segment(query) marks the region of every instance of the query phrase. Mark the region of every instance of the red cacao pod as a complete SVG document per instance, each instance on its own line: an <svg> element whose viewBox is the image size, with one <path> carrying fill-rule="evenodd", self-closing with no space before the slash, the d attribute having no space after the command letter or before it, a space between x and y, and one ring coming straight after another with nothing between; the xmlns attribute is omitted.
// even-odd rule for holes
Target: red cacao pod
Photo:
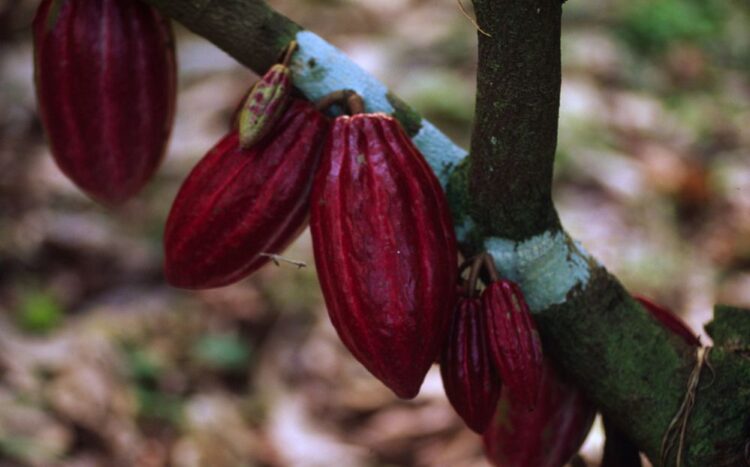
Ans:
<svg viewBox="0 0 750 467"><path fill-rule="evenodd" d="M485 452L490 461L498 467L562 467L579 449L591 427L596 411L575 386L561 379L549 363L544 363L539 397L535 411L528 411L526 406L510 396L508 388L504 385L495 415L483 437Z"/></svg>
<svg viewBox="0 0 750 467"><path fill-rule="evenodd" d="M444 342L455 300L455 282L457 275L456 243L445 196L436 177L396 120L384 114L359 114L338 117L332 125L321 166L314 183L310 223L316 264L323 293L332 322L344 344L365 367L401 398L415 397L426 374Z"/></svg>
<svg viewBox="0 0 750 467"><path fill-rule="evenodd" d="M490 347L504 387L518 401L518 405L525 406L530 410L534 408L539 391L543 364L542 348L538 332L522 292L516 284L508 280L502 279L490 283L483 293L482 298L487 318Z"/></svg>
<svg viewBox="0 0 750 467"><path fill-rule="evenodd" d="M444 345L440 363L440 367L443 383L447 397L456 411L462 418L468 427L480 434L484 432L492 417L500 395L501 386L490 352L486 331L485 315L481 300L477 298L460 298L454 313L447 339Z"/></svg>
<svg viewBox="0 0 750 467"><path fill-rule="evenodd" d="M643 296L637 295L633 297L656 319L665 327L685 340L688 345L700 347L701 343L699 339L681 318L666 308L658 304Z"/></svg>
<svg viewBox="0 0 750 467"><path fill-rule="evenodd" d="M278 254L297 237L306 224L309 206L309 196L315 171L318 165L329 121L308 102L295 99L268 138L248 149L240 148L237 131L230 132L197 164L183 184L175 200L168 218L164 236L165 258L165 275L170 283L178 287L193 289L217 287L232 283L252 273L270 259L261 253Z"/></svg>
<svg viewBox="0 0 750 467"><path fill-rule="evenodd" d="M165 151L173 119L176 90L176 76L173 40L170 25L154 9L139 1L129 0L42 0L33 23L35 51L35 79L41 119L56 163L73 182L95 200L110 205L121 203L137 193L157 169Z"/></svg>

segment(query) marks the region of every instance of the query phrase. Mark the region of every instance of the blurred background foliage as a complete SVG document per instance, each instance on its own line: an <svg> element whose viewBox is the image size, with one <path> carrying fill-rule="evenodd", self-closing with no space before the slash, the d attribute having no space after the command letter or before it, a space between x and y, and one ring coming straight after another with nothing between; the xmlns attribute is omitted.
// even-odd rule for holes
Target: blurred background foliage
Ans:
<svg viewBox="0 0 750 467"><path fill-rule="evenodd" d="M429 374L418 399L399 402L348 355L329 324L318 289L308 235L304 234L284 255L309 263L307 269L269 265L251 278L223 289L187 293L166 286L161 271L161 231L173 197L189 170L228 128L231 112L255 76L208 43L177 26L180 84L177 118L169 153L155 179L139 197L115 212L103 210L81 195L59 172L50 158L36 112L29 28L36 0L0 0L0 466L376 466L407 465L484 466L479 439L462 425L446 402L436 368ZM699 332L715 301L750 307L750 9L746 0L568 0L564 7L562 96L555 196L565 226L633 291L649 295L682 315ZM452 0L272 0L273 6L330 40L464 146L468 146L474 102L476 33ZM603 441L597 424L582 452L589 465L596 465Z"/></svg>

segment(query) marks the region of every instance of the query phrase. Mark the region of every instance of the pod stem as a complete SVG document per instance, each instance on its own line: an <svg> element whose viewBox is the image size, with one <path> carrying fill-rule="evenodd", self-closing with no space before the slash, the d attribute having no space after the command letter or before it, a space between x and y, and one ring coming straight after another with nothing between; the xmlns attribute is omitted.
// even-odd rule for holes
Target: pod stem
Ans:
<svg viewBox="0 0 750 467"><path fill-rule="evenodd" d="M285 67L289 67L288 66L291 61L292 56L298 48L298 43L292 39L283 52L283 57L280 63Z"/></svg>
<svg viewBox="0 0 750 467"><path fill-rule="evenodd" d="M484 254L480 254L475 257L472 262L471 267L470 273L468 281L468 288L469 286L468 294L470 297L474 297L476 293L477 289L477 282L480 274L483 261Z"/></svg>
<svg viewBox="0 0 750 467"><path fill-rule="evenodd" d="M360 95L352 91L350 95L347 97L346 102L348 109L350 115L360 114L365 112L365 108L364 101Z"/></svg>
<svg viewBox="0 0 750 467"><path fill-rule="evenodd" d="M499 274L495 265L494 258L490 254L485 252L486 253L481 254L482 259L485 266L489 274L490 278L493 282L499 280Z"/></svg>
<svg viewBox="0 0 750 467"><path fill-rule="evenodd" d="M316 102L316 108L321 111L327 111L331 106L336 105L342 106L347 114L352 115L360 114L365 112L364 101L361 96L354 91L346 89L348 90L343 90L335 91L323 97Z"/></svg>

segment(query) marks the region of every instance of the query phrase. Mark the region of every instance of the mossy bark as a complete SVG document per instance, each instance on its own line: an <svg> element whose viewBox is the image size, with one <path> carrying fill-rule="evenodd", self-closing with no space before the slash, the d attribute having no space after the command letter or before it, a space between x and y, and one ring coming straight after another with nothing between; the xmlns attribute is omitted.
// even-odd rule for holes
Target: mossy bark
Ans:
<svg viewBox="0 0 750 467"><path fill-rule="evenodd" d="M479 26L490 35L479 34L478 68L475 121L472 137L470 166L471 216L485 234L515 240L521 240L559 226L559 222L552 204L551 193L554 156L557 142L558 106L560 95L561 71L560 45L561 7L559 0L475 0L474 5Z"/></svg>
<svg viewBox="0 0 750 467"><path fill-rule="evenodd" d="M463 248L468 255L480 248L486 235L517 241L561 228L550 195L556 140L560 85L560 0L474 0L478 22L493 37L479 36L479 68L477 110L471 157L450 175L449 193L455 218L463 220L468 213L477 226L468 232ZM547 353L572 375L604 414L658 466L662 439L686 393L688 378L696 362L696 350L665 330L635 302L613 276L592 262L590 282L571 291L563 304L552 306L536 315ZM750 311L721 307L709 329L717 347L711 352L696 394L696 403L688 422L684 466L750 466L747 456L750 437ZM206 38L255 71L265 72L301 27L257 0L144 0ZM419 116L398 100L397 110L413 134L418 127Z"/></svg>
<svg viewBox="0 0 750 467"><path fill-rule="evenodd" d="M303 28L269 7L264 1L256 0L144 0L148 3L161 10L163 14L178 21L189 29L208 40L244 65L259 73L263 73L277 61L289 42Z"/></svg>

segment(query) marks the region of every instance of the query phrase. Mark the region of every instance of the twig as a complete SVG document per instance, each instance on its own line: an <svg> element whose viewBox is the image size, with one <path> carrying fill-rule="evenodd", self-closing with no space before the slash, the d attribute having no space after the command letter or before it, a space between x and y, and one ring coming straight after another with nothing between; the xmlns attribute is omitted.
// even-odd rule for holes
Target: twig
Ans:
<svg viewBox="0 0 750 467"><path fill-rule="evenodd" d="M461 0L456 0L461 11L466 18L472 23L476 30L488 37L493 37L485 31L479 26L477 22L469 13L464 6Z"/></svg>
<svg viewBox="0 0 750 467"><path fill-rule="evenodd" d="M300 269L308 266L305 262L289 259L277 254L265 253L260 253L260 256L269 257L276 266L280 266L280 263L283 262L296 266L299 270Z"/></svg>
<svg viewBox="0 0 750 467"><path fill-rule="evenodd" d="M661 464L666 466L669 458L670 453L674 447L675 441L677 441L676 461L675 466L681 467L684 453L684 445L688 421L694 407L703 366L707 363L712 372L714 371L708 362L708 357L710 353L711 347L702 347L697 350L696 363L688 379L686 394L680 407L670 424L666 432L662 441L661 452Z"/></svg>

